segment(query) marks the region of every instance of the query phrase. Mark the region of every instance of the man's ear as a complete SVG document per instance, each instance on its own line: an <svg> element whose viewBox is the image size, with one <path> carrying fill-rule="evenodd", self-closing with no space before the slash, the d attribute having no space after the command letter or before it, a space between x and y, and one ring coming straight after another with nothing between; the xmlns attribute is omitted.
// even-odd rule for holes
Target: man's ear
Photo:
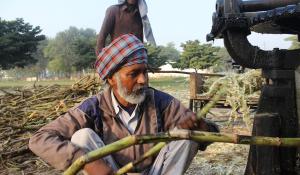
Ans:
<svg viewBox="0 0 300 175"><path fill-rule="evenodd" d="M116 84L116 80L114 76L109 76L107 79L107 80L111 87L112 86Z"/></svg>

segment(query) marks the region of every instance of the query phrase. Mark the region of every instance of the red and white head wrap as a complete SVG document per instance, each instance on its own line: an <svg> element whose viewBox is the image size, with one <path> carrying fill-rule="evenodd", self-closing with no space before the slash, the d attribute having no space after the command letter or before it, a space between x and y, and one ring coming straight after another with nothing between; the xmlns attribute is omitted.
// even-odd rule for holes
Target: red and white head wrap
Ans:
<svg viewBox="0 0 300 175"><path fill-rule="evenodd" d="M99 75L103 80L107 78L108 75L112 75L120 66L128 66L136 64L147 64L147 51L142 42L135 36L131 34L125 34L115 39L106 47L102 49L101 53L97 56L97 60L95 64L96 70Z"/></svg>

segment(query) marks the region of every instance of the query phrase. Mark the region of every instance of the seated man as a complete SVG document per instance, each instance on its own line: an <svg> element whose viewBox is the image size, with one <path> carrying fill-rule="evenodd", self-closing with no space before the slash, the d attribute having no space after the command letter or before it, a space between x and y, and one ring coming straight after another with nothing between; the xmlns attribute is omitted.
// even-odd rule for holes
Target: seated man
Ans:
<svg viewBox="0 0 300 175"><path fill-rule="evenodd" d="M148 87L147 62L147 52L142 42L136 37L130 34L126 34L117 38L99 54L96 63L97 71L99 75L106 83L106 87L104 91L83 101L83 102L69 110L66 114L60 117L43 127L30 139L29 144L30 149L36 154L56 168L62 170L67 168L79 157L93 150L116 141L132 134L140 135L143 134L152 134L170 130L174 128L192 129L206 131L218 131L218 128L213 124L204 120L196 121L196 117L194 113L185 107L175 98L165 93L152 88ZM160 152L156 157L149 158L143 162L132 171L134 173L153 174L183 174L188 167L193 158L202 144L187 140L176 141L171 142L164 148ZM99 160L89 163L84 166L84 171L91 175L95 174L100 175L111 174L122 166L140 157L147 151L155 145L153 144L145 144L132 146Z"/></svg>

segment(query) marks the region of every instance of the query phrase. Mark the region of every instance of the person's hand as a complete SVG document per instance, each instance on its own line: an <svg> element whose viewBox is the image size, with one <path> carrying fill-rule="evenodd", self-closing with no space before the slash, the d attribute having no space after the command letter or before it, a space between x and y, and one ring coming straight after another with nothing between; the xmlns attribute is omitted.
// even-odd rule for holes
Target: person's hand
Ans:
<svg viewBox="0 0 300 175"><path fill-rule="evenodd" d="M106 164L103 160L97 160L86 164L84 167L84 171L89 175L113 175L113 169Z"/></svg>
<svg viewBox="0 0 300 175"><path fill-rule="evenodd" d="M197 120L195 115L192 115L194 116L184 118L181 120L179 122L177 126L180 129L186 129L202 131L215 132L219 132L219 130L218 126L214 123L209 121L202 118L198 120ZM205 150L207 146L211 144L211 142L203 142L199 144L199 150L203 151Z"/></svg>
<svg viewBox="0 0 300 175"><path fill-rule="evenodd" d="M193 115L189 117L186 117L180 120L177 126L178 129L187 129L194 130L205 131L209 131L209 128L205 120L203 119L201 119L197 120L196 115Z"/></svg>

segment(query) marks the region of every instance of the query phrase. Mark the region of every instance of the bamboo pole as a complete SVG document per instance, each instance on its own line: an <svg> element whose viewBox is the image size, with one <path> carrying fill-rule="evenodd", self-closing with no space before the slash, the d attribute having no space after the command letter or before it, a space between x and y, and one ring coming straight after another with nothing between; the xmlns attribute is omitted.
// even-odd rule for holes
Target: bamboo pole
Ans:
<svg viewBox="0 0 300 175"><path fill-rule="evenodd" d="M118 141L98 149L78 158L64 173L64 175L73 175L77 173L85 164L101 158L110 154L131 146L133 145L157 142L166 142L178 140L192 140L198 142L218 142L240 144L245 144L267 146L295 147L300 147L300 138L284 138L272 137L254 136L250 136L233 134L229 134L208 132L199 131L183 130L174 130L164 133L160 133L153 135L134 135L126 137Z"/></svg>

